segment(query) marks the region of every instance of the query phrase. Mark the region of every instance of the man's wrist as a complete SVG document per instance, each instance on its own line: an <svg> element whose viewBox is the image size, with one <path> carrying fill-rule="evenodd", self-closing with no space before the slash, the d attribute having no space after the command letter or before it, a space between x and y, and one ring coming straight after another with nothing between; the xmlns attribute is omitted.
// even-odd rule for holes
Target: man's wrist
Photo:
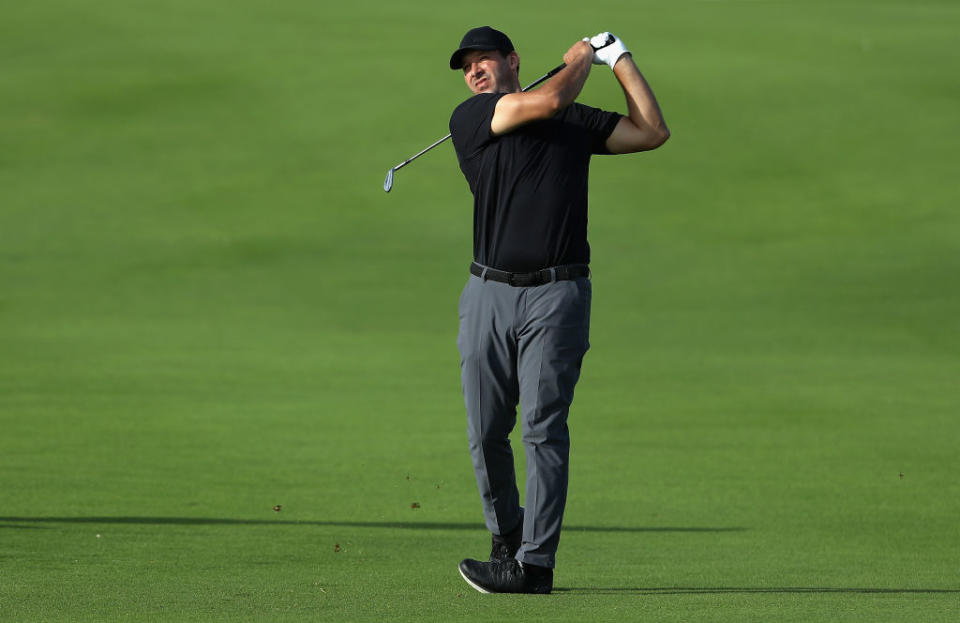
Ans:
<svg viewBox="0 0 960 623"><path fill-rule="evenodd" d="M611 69L615 69L618 64L619 64L621 60L628 59L626 58L632 59L632 53L629 51L624 51L614 62Z"/></svg>

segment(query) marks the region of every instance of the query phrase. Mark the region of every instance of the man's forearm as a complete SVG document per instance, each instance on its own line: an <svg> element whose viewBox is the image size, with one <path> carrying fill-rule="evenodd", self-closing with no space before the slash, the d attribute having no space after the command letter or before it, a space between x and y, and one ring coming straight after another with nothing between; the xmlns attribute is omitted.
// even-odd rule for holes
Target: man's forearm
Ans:
<svg viewBox="0 0 960 623"><path fill-rule="evenodd" d="M589 75L592 65L593 51L587 42L581 42L582 46L577 49L578 55L572 55L569 51L564 59L567 64L565 68L561 71L546 85L542 89L556 98L557 110L561 110L574 102L579 95Z"/></svg>
<svg viewBox="0 0 960 623"><path fill-rule="evenodd" d="M532 91L507 93L497 102L490 128L494 136L503 135L529 122L551 118L576 100L590 72L593 50L587 42L577 42L564 56L565 68L543 87Z"/></svg>
<svg viewBox="0 0 960 623"><path fill-rule="evenodd" d="M650 128L660 132L668 133L668 129L657 101L651 89L640 71L637 67L630 53L626 53L616 63L614 67L614 73L622 87L626 98L628 109L628 115L632 123L641 129Z"/></svg>

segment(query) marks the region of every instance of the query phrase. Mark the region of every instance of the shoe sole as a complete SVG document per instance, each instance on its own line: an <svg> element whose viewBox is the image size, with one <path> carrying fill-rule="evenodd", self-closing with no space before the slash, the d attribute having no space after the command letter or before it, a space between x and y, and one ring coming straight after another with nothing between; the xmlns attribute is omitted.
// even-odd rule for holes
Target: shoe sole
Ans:
<svg viewBox="0 0 960 623"><path fill-rule="evenodd" d="M492 594L492 591L486 589L480 586L473 581L458 567L458 570L463 579L473 588L479 592L485 594Z"/></svg>

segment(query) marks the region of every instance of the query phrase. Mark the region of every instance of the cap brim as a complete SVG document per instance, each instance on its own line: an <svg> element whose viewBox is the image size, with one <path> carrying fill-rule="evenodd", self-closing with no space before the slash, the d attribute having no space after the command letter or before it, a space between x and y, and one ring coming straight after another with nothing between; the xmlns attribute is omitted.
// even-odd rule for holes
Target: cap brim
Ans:
<svg viewBox="0 0 960 623"><path fill-rule="evenodd" d="M453 70L460 70L463 66L462 56L468 51L481 50L491 51L499 49L495 46L475 45L473 46L468 46L461 48L454 52L450 59L450 68Z"/></svg>

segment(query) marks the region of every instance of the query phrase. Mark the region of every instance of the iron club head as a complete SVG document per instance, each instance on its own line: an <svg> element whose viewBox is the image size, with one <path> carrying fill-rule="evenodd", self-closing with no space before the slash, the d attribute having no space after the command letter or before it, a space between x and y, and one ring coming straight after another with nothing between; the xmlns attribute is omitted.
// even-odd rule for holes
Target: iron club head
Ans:
<svg viewBox="0 0 960 623"><path fill-rule="evenodd" d="M395 168L391 168L387 172L383 187L385 192L390 192L393 184L393 180Z"/></svg>

